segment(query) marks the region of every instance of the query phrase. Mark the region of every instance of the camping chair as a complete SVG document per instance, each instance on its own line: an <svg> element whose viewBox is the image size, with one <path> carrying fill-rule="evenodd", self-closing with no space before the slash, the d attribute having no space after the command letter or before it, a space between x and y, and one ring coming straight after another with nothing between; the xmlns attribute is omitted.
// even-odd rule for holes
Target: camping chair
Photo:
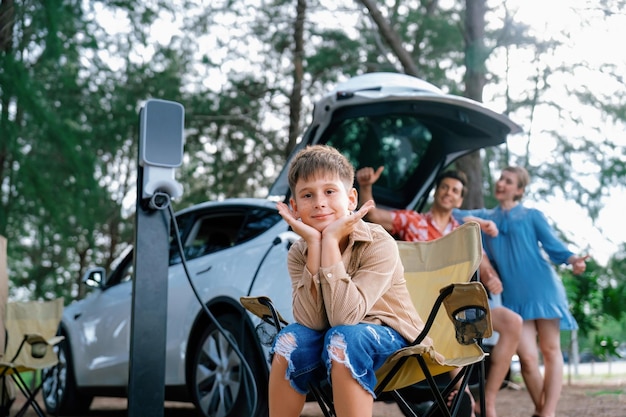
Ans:
<svg viewBox="0 0 626 417"><path fill-rule="evenodd" d="M53 301L39 302L11 302L7 303L6 320L7 342L5 354L0 363L0 377L11 376L15 384L26 398L26 402L15 416L23 416L30 405L39 417L45 417L44 412L35 398L41 389L43 381L39 381L32 390L22 376L22 372L32 372L35 380L37 379L37 371L56 365L58 361L57 353L52 348L62 340L63 336L56 336L63 309L63 299L59 298Z"/></svg>
<svg viewBox="0 0 626 417"><path fill-rule="evenodd" d="M491 335L491 320L486 291L480 282L469 280L477 276L477 271L482 255L480 231L478 223L470 222L439 239L427 242L397 242L404 267L407 284L413 302L422 318L426 320L424 329L413 343L391 355L384 365L376 372L378 384L375 389L376 397L389 392L406 416L419 417L431 416L435 413L449 417L458 415L463 391L467 386L473 367L479 366L479 392L482 410L481 415L485 415L484 406L484 359L486 355L479 344L482 339ZM274 308L270 299L263 297L242 297L241 302L244 307L262 319L259 330L266 331L263 323L269 323L279 330L286 322ZM411 407L411 399L401 393L400 389L414 384L426 380L433 399L432 405L421 414ZM321 387L311 387L312 394L326 417L335 416L331 395ZM446 387L440 387L434 377L455 369L461 369ZM448 409L447 397L456 388L459 392ZM420 344L428 335L434 344L430 346Z"/></svg>

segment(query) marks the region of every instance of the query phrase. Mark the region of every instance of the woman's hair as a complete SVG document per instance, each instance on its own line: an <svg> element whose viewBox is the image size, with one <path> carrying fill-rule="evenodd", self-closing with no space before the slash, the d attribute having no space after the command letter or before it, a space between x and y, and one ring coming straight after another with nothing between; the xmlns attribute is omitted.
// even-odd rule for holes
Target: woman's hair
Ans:
<svg viewBox="0 0 626 417"><path fill-rule="evenodd" d="M297 153L290 165L288 176L288 181L292 194L294 193L296 184L300 179L307 180L326 175L337 176L346 186L348 190L353 186L354 180L354 169L351 163L335 148L325 145L313 145L305 148Z"/></svg>
<svg viewBox="0 0 626 417"><path fill-rule="evenodd" d="M529 175L526 169L520 166L508 166L503 169L503 171L511 172L516 175L518 180L518 185L517 183L518 188L522 190L522 194L515 196L514 200L517 201L522 199L526 186L530 183L530 179Z"/></svg>

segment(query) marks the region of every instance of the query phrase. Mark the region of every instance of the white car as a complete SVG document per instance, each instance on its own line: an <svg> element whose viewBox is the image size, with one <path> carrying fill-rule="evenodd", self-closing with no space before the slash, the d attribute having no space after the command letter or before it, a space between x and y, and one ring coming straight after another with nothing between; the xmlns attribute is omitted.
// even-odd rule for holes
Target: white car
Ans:
<svg viewBox="0 0 626 417"><path fill-rule="evenodd" d="M239 298L245 295L265 295L270 296L287 320L291 320L291 287L286 265L289 237L287 225L278 214L273 200L289 198L285 167L270 191L268 199L234 199L200 204L176 213L190 275L204 303L234 340L254 375L253 384L246 376L246 368L226 338L204 312L189 286L176 245L170 250L168 289L165 395L168 400L192 401L203 417L267 416L268 343L258 320L240 307ZM390 73L374 73L355 77L339 85L316 104L312 122L294 153L308 144L325 143L339 148L357 168L385 166L384 174L373 188L378 206L423 209L436 176L457 158L478 149L503 143L509 134L521 129L507 117L490 110L478 102L446 94L432 85L410 76ZM126 396L128 387L133 255L131 251L107 278L103 268L92 268L82 281L93 289L87 297L66 307L59 332L66 337L59 349L60 364L46 373L43 394L47 411L55 415L68 415L86 412L94 396ZM250 398L257 398L257 407L252 411Z"/></svg>

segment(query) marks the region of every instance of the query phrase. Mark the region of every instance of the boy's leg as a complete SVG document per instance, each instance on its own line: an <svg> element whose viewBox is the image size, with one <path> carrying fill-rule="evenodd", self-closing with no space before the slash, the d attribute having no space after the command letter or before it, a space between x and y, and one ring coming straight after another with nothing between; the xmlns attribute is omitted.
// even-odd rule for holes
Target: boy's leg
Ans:
<svg viewBox="0 0 626 417"><path fill-rule="evenodd" d="M330 378L333 391L334 404L338 417L344 417L372 415L373 403L373 394L376 384L375 372L392 353L408 344L395 330L385 326L361 323L361 324L332 327L326 334L324 345L328 347L323 353L323 358L328 368L327 371Z"/></svg>
<svg viewBox="0 0 626 417"><path fill-rule="evenodd" d="M274 355L272 362L269 379L269 416L283 416L287 417L292 416L296 417L300 415L305 403L306 395L298 393L290 384L290 381L285 377L288 365L287 359L279 355Z"/></svg>
<svg viewBox="0 0 626 417"><path fill-rule="evenodd" d="M311 383L324 377L323 368L323 363L321 359L324 333L313 330L296 323L292 323L279 332L272 348L273 357L269 380L269 405L270 417L296 417L300 415L306 399L306 394Z"/></svg>
<svg viewBox="0 0 626 417"><path fill-rule="evenodd" d="M332 362L331 369L332 388L335 410L338 417L352 417L373 416L373 396L361 386L353 377L350 371L343 363Z"/></svg>

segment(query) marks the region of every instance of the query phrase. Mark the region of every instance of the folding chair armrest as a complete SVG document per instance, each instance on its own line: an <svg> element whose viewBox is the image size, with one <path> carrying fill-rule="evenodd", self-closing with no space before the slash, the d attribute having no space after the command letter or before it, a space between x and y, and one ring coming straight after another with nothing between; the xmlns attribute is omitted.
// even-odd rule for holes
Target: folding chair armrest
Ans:
<svg viewBox="0 0 626 417"><path fill-rule="evenodd" d="M43 343L48 345L53 346L64 340L64 336L55 336L49 339L45 339L41 334L35 333L30 333L25 335L26 341L28 344Z"/></svg>
<svg viewBox="0 0 626 417"><path fill-rule="evenodd" d="M56 336L48 340L48 344L53 346L56 345L65 339L65 337L63 336Z"/></svg>
<svg viewBox="0 0 626 417"><path fill-rule="evenodd" d="M38 343L42 343L47 344L47 340L40 334L36 333L30 333L24 335L26 343L30 344L31 345Z"/></svg>
<svg viewBox="0 0 626 417"><path fill-rule="evenodd" d="M239 298L242 306L265 322L275 327L279 332L282 327L288 324L288 323L280 314L269 297L265 296L244 296Z"/></svg>
<svg viewBox="0 0 626 417"><path fill-rule="evenodd" d="M443 303L455 328L457 341L462 344L472 344L478 339L487 338L492 335L492 326L487 294L482 283L473 281L472 282L451 284L441 289L438 297L435 302L425 323L424 328L411 345L418 345L428 334Z"/></svg>
<svg viewBox="0 0 626 417"><path fill-rule="evenodd" d="M31 346L31 355L35 358L39 359L44 357L46 353L49 346L53 346L57 344L65 338L62 336L56 336L49 339L44 338L41 334L35 333L29 333L24 335L24 341Z"/></svg>

